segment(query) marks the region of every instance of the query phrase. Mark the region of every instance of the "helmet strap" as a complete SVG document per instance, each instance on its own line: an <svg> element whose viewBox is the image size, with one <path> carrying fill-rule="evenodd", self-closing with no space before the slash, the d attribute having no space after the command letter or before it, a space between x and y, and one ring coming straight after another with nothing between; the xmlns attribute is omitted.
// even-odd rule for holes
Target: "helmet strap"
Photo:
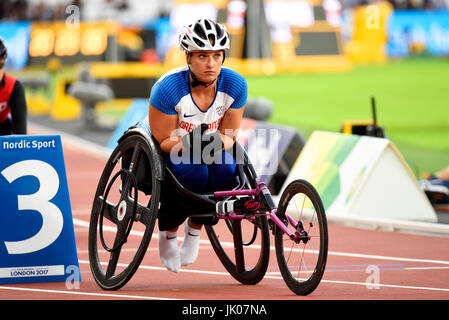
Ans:
<svg viewBox="0 0 449 320"><path fill-rule="evenodd" d="M192 77L192 80L191 84L193 88L198 87L196 86L202 85L206 87L206 88L213 84L216 80L217 79L215 79L209 83L199 80L196 76L191 70L189 66L189 70Z"/></svg>

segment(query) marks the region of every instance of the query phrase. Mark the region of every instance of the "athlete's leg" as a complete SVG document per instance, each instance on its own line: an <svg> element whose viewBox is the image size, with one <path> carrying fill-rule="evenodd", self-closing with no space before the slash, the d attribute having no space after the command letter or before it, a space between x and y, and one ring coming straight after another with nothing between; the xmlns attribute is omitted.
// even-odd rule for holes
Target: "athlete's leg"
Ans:
<svg viewBox="0 0 449 320"><path fill-rule="evenodd" d="M169 155L165 157L166 162L173 170L176 176L184 187L191 191L199 193L205 191L207 184L208 180L209 172L207 165L193 163L191 154L187 156L190 158L185 157L181 158L181 163L174 163L171 159Z"/></svg>
<svg viewBox="0 0 449 320"><path fill-rule="evenodd" d="M183 243L180 249L178 248L177 235L178 226L166 231L159 231L159 252L162 263L171 271L178 272L181 266L190 264L194 262L198 254L200 229L190 227L186 221L186 225L184 239ZM196 164L186 161L176 164L171 160L169 156L165 157L166 162L174 172L176 176L184 187L194 192L200 192L204 191L207 185L209 171L206 165ZM173 211L174 220L177 214Z"/></svg>
<svg viewBox="0 0 449 320"><path fill-rule="evenodd" d="M184 266L192 263L197 259L199 248L201 227L203 223L207 223L208 218L200 218L192 218L185 222L184 229L184 240L181 247L181 265ZM221 164L219 163L209 165L209 173L208 190L218 190L226 188L232 184L234 177L236 165L235 161L231 154L223 151L222 156L222 160Z"/></svg>
<svg viewBox="0 0 449 320"><path fill-rule="evenodd" d="M162 264L169 270L173 272L179 272L181 265L180 251L178 247L177 231L172 231L166 230L168 231L159 231L158 236L159 254Z"/></svg>
<svg viewBox="0 0 449 320"><path fill-rule="evenodd" d="M234 180L236 165L235 159L233 158L232 154L224 151L222 153L222 162L209 165L209 173L208 190L216 191L219 190L223 190L230 187Z"/></svg>
<svg viewBox="0 0 449 320"><path fill-rule="evenodd" d="M181 246L180 250L181 266L186 266L193 263L196 259L198 255L199 247L200 243L201 225L198 225L192 222L189 218L184 224L184 240Z"/></svg>

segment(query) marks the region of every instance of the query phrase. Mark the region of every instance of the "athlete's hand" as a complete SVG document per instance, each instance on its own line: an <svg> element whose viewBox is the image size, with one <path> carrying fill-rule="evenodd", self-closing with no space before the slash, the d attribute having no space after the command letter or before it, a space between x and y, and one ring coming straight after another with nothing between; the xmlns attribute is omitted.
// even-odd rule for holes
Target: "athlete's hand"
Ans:
<svg viewBox="0 0 449 320"><path fill-rule="evenodd" d="M202 158L202 162L206 164L210 164L216 162L221 162L222 158L221 154L222 154L223 145L222 136L218 130L213 133L207 133L203 135L202 140L202 147L201 152Z"/></svg>
<svg viewBox="0 0 449 320"><path fill-rule="evenodd" d="M187 134L182 137L182 143L185 148L189 150L194 150L198 149L197 144L200 146L199 150L202 150L202 138L208 128L208 124L203 123L202 124L193 129L190 133Z"/></svg>
<svg viewBox="0 0 449 320"><path fill-rule="evenodd" d="M219 161L219 159L215 159L215 156L221 155L221 150L223 147L223 143L221 135L219 131L211 133L206 133L208 126L207 124L201 124L191 131L190 133L183 136L182 141L184 147L192 152L199 152L201 155L201 159L203 164L210 164L216 160Z"/></svg>

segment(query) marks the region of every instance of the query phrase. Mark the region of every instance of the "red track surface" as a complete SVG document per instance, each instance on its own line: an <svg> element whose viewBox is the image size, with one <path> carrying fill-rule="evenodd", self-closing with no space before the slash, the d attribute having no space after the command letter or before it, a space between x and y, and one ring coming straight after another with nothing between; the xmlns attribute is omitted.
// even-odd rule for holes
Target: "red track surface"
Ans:
<svg viewBox="0 0 449 320"><path fill-rule="evenodd" d="M259 284L252 286L242 285L232 278L220 263L208 242L206 233L203 231L199 256L197 262L176 274L166 271L161 264L157 252L157 238L153 238L148 251L139 269L129 283L117 291L104 291L97 286L90 272L88 253L88 225L91 206L97 183L107 159L87 152L72 144L66 143L63 137L63 145L72 210L75 221L75 232L82 279L79 288L68 289L65 283L51 283L0 285L0 299L48 300L53 299L69 300L74 299L186 299L209 300L312 300L328 299L357 300L389 299L449 299L449 237L418 235L383 231L352 228L329 224L329 253L326 270L321 284L311 295L304 297L295 296L287 287L280 276L269 272ZM273 242L272 243L269 271L276 270L277 266ZM378 278L378 286L374 286L372 279Z"/></svg>

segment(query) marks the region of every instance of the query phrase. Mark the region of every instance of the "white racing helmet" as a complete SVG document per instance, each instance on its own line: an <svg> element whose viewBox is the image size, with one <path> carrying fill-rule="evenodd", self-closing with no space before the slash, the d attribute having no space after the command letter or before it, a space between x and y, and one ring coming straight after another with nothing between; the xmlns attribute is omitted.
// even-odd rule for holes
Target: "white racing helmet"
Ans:
<svg viewBox="0 0 449 320"><path fill-rule="evenodd" d="M228 50L230 47L230 41L229 36L224 26L209 19L199 19L194 23L184 27L183 28L179 36L180 48L188 52L203 50L207 51L222 50Z"/></svg>

